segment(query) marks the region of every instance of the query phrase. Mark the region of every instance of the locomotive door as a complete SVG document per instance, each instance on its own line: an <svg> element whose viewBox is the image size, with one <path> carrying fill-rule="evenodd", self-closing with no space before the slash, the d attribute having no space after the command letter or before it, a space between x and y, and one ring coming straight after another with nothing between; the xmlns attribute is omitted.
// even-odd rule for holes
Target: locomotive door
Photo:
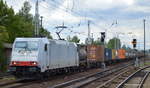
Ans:
<svg viewBox="0 0 150 88"><path fill-rule="evenodd" d="M48 55L49 49L48 48L48 44L45 44L44 49L45 47L45 60L46 58L45 62L46 68L49 68L49 64Z"/></svg>
<svg viewBox="0 0 150 88"><path fill-rule="evenodd" d="M47 65L47 68L50 69L50 60L51 56L50 58L51 54L51 51L50 53L51 49L50 44L48 44L47 49L48 49L47 52L47 63L46 61Z"/></svg>

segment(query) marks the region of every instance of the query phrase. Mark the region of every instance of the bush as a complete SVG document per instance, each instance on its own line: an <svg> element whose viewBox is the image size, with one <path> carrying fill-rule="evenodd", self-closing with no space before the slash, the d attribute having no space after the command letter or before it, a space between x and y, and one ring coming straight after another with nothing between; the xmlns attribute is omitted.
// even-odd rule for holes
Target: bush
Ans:
<svg viewBox="0 0 150 88"><path fill-rule="evenodd" d="M4 47L1 41L0 44L0 72L5 72L7 69L7 60L4 54Z"/></svg>

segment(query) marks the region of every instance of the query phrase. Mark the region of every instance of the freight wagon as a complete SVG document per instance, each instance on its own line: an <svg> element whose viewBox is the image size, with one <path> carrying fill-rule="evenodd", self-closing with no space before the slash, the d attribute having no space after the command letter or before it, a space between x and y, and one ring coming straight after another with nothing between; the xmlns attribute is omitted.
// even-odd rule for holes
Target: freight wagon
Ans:
<svg viewBox="0 0 150 88"><path fill-rule="evenodd" d="M105 49L103 45L87 45L87 58L88 66L100 66L101 62L104 62L105 61L104 56L104 51Z"/></svg>
<svg viewBox="0 0 150 88"><path fill-rule="evenodd" d="M104 52L105 56L104 59L105 57L105 61L111 61L112 59L112 49L106 48L105 48L105 54Z"/></svg>
<svg viewBox="0 0 150 88"><path fill-rule="evenodd" d="M87 46L86 45L82 45L78 44L77 47L78 45L77 50L80 62L79 60L80 63L80 66L85 67L87 66Z"/></svg>
<svg viewBox="0 0 150 88"><path fill-rule="evenodd" d="M115 60L117 57L117 50L116 49L112 49L112 60Z"/></svg>
<svg viewBox="0 0 150 88"><path fill-rule="evenodd" d="M125 59L126 57L126 51L123 49L119 49L118 52L118 58L121 59Z"/></svg>

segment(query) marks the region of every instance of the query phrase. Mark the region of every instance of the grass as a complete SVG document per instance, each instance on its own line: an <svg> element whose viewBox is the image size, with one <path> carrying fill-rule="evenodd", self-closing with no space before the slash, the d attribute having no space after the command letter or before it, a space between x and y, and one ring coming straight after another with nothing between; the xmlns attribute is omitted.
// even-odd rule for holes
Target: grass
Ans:
<svg viewBox="0 0 150 88"><path fill-rule="evenodd" d="M140 63L140 67L149 66L150 66L150 61L148 60L147 62L146 60L144 64L144 62Z"/></svg>

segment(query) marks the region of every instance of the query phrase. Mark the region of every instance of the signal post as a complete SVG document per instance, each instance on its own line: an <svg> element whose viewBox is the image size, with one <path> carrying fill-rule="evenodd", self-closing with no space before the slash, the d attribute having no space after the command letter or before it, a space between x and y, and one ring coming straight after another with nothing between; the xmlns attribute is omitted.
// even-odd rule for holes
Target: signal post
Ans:
<svg viewBox="0 0 150 88"><path fill-rule="evenodd" d="M105 32L101 32L101 41L104 47L105 47ZM104 56L102 63L103 70L104 69L106 69L105 58Z"/></svg>
<svg viewBox="0 0 150 88"><path fill-rule="evenodd" d="M132 43L133 45L133 49L136 50L137 43L137 39L133 39ZM135 67L137 67L139 66L139 58L137 57L135 57L135 65L134 63ZM136 52L133 53L136 54Z"/></svg>

